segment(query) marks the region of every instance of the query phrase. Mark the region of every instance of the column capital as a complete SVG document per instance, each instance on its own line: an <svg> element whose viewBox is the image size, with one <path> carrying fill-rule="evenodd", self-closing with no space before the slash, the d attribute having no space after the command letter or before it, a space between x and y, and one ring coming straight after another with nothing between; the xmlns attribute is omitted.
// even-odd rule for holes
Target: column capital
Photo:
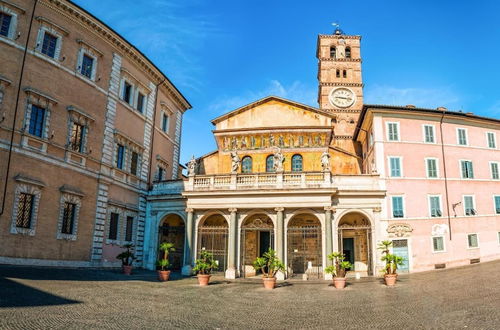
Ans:
<svg viewBox="0 0 500 330"><path fill-rule="evenodd" d="M277 212L283 212L284 211L284 207L276 207L274 210Z"/></svg>
<svg viewBox="0 0 500 330"><path fill-rule="evenodd" d="M193 213L194 211L194 209L192 208L187 208L186 207L185 212L189 213Z"/></svg>
<svg viewBox="0 0 500 330"><path fill-rule="evenodd" d="M236 213L237 212L237 208L230 208L227 210L231 213Z"/></svg>
<svg viewBox="0 0 500 330"><path fill-rule="evenodd" d="M330 212L334 213L336 212L336 208L332 206L325 206L324 209L326 211L332 211Z"/></svg>
<svg viewBox="0 0 500 330"><path fill-rule="evenodd" d="M379 206L373 208L373 212L378 213L382 211L382 208Z"/></svg>

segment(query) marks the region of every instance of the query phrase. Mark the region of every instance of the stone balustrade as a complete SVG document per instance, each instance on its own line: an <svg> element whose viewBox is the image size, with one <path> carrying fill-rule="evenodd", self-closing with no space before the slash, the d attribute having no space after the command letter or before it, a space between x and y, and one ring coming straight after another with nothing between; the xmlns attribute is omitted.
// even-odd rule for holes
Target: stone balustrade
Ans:
<svg viewBox="0 0 500 330"><path fill-rule="evenodd" d="M384 189L378 175L332 175L332 173L327 171L321 172L295 172L273 173L249 173L205 175L197 175L189 177L188 180L164 181L155 183L151 195L170 194L179 194L183 191L211 191L234 190L255 190L278 189L298 189L329 188L339 190L379 190Z"/></svg>

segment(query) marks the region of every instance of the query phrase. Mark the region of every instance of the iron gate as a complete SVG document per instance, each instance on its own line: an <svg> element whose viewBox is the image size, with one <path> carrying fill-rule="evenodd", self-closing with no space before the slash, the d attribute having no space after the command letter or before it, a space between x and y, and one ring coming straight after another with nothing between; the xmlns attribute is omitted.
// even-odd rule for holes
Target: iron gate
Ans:
<svg viewBox="0 0 500 330"><path fill-rule="evenodd" d="M206 250L213 253L214 259L218 262L218 267L217 272L224 272L227 267L227 259L228 237L228 227L223 226L217 227L200 227L198 231L197 254L197 258L199 258L201 250Z"/></svg>
<svg viewBox="0 0 500 330"><path fill-rule="evenodd" d="M159 243L168 242L174 244L175 251L169 253L169 260L171 264L171 268L174 270L180 270L183 264L184 248L185 226L169 226L167 223L159 227ZM163 257L163 251L158 250L158 257L159 259Z"/></svg>
<svg viewBox="0 0 500 330"><path fill-rule="evenodd" d="M288 268L291 269L290 275L305 274L315 277L320 278L322 274L322 257L321 226L302 226L300 227L289 227L287 233L287 254Z"/></svg>

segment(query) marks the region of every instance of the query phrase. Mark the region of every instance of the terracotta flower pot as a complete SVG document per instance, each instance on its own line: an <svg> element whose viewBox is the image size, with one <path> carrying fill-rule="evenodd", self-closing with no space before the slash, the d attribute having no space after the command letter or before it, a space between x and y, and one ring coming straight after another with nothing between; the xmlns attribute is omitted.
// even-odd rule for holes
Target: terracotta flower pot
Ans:
<svg viewBox="0 0 500 330"><path fill-rule="evenodd" d="M334 277L333 280L334 285L336 289L343 289L346 285L346 278L344 277Z"/></svg>
<svg viewBox="0 0 500 330"><path fill-rule="evenodd" d="M396 284L397 278L397 274L385 274L384 277L385 282L387 286L394 286Z"/></svg>
<svg viewBox="0 0 500 330"><path fill-rule="evenodd" d="M267 289L274 289L276 285L276 278L274 277L270 278L264 277L262 278L263 280L264 288Z"/></svg>
<svg viewBox="0 0 500 330"><path fill-rule="evenodd" d="M131 275L132 271L132 266L130 265L122 265L122 270L123 274L127 275Z"/></svg>
<svg viewBox="0 0 500 330"><path fill-rule="evenodd" d="M202 286L208 286L211 275L202 274L198 274L197 276L199 285Z"/></svg>
<svg viewBox="0 0 500 330"><path fill-rule="evenodd" d="M159 281L167 281L169 280L170 272L172 271L166 270L158 270L157 273L158 273L158 277Z"/></svg>

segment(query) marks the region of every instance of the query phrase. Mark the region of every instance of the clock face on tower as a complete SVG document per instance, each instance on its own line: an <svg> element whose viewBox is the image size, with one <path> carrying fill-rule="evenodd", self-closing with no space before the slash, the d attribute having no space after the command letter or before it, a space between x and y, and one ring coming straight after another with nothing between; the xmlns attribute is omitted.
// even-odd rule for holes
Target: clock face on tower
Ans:
<svg viewBox="0 0 500 330"><path fill-rule="evenodd" d="M342 108L346 108L352 106L356 100L356 96L352 90L347 88L341 87L332 90L329 95L329 101L331 105Z"/></svg>

